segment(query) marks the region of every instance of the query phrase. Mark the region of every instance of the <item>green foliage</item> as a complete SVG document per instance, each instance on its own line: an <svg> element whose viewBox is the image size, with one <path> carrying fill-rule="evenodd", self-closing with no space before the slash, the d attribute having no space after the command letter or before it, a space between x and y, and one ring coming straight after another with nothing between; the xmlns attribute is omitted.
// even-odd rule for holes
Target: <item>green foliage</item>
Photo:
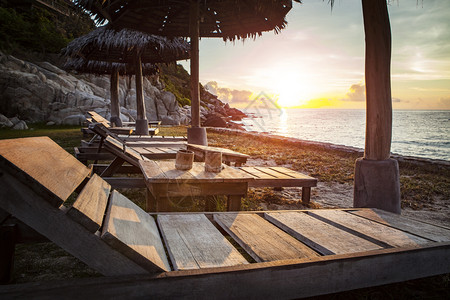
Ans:
<svg viewBox="0 0 450 300"><path fill-rule="evenodd" d="M2 21L0 24L0 49L7 52L13 52L18 49L35 52L46 53L59 53L61 49L65 47L70 40L76 37L86 33L93 29L93 23L80 16L74 16L58 22L57 18L45 10L36 8L20 13L11 8L0 7L0 18Z"/></svg>
<svg viewBox="0 0 450 300"><path fill-rule="evenodd" d="M172 64L167 65L162 63L159 67L160 69L160 80L165 84L165 90L170 92L174 94L180 106L189 105L191 104L190 95L190 76L186 70L180 65Z"/></svg>

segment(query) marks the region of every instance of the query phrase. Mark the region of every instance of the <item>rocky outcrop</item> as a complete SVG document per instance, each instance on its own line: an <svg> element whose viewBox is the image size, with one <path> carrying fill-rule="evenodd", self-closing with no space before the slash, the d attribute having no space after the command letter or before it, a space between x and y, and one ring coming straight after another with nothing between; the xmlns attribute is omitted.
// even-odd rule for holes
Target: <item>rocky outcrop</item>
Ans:
<svg viewBox="0 0 450 300"><path fill-rule="evenodd" d="M106 118L110 118L109 81L109 76L79 75L74 75L66 72L47 62L33 64L16 58L12 56L0 53L0 112L7 117L17 116L22 120L29 122L45 122L49 124L59 124L78 125L84 122L87 111L94 110ZM163 90L161 85L151 83L149 78L144 78L144 97L148 120L163 120L165 124L173 125L188 124L190 120L186 113L186 109L181 108L172 93ZM134 82L134 78L121 78L120 87L121 120L128 121L136 118L136 108Z"/></svg>
<svg viewBox="0 0 450 300"><path fill-rule="evenodd" d="M93 110L108 119L110 118L110 85L109 76L103 76L79 74L71 74L47 62L35 63L30 63L0 52L0 113L7 117L17 117L28 122L43 122L50 125L55 124L80 125L85 121L87 111ZM163 125L190 125L190 106L180 107L173 93L164 90L163 84L155 77L144 77L143 82L144 96L147 116L147 120L161 120ZM205 126L236 128L242 127L232 122L241 119L246 115L220 101L217 97L203 90L201 96L201 122ZM134 77L121 77L119 85L119 96L122 121L133 121L137 118L135 82Z"/></svg>

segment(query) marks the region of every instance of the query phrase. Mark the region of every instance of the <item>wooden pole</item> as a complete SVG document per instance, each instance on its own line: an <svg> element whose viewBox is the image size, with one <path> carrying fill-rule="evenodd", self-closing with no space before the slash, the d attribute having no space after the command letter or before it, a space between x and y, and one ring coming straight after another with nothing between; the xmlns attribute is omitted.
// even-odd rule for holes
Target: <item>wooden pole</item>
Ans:
<svg viewBox="0 0 450 300"><path fill-rule="evenodd" d="M117 69L115 69L111 71L110 83L110 96L111 104L110 102L111 108L111 116L110 120L112 125L121 127L122 126L120 118L120 113L119 92L119 74Z"/></svg>
<svg viewBox="0 0 450 300"><path fill-rule="evenodd" d="M354 194L353 207L365 207L376 208L400 214L401 210L400 179L398 162L390 157L390 153L392 129L392 105L390 79L391 41L391 32L386 0L362 0L362 4L366 44L365 76L366 94L366 134L364 158L357 160L355 165Z"/></svg>
<svg viewBox="0 0 450 300"><path fill-rule="evenodd" d="M392 106L390 76L391 48L391 32L386 0L362 0L362 4L366 42L365 76L366 94L366 103L367 107L366 116L365 160L384 160L389 159L390 155L392 128Z"/></svg>
<svg viewBox="0 0 450 300"><path fill-rule="evenodd" d="M140 55L136 55L136 61L135 66L136 72L135 77L136 89L137 119L142 119L146 118L145 105L144 103L143 90L142 67Z"/></svg>
<svg viewBox="0 0 450 300"><path fill-rule="evenodd" d="M192 120L191 123L192 127L200 127L200 104L199 77L199 5L198 0L191 0L190 7L190 32L191 54L190 64L191 76L191 116Z"/></svg>
<svg viewBox="0 0 450 300"><path fill-rule="evenodd" d="M142 69L141 58L140 54L136 54L135 68L136 70L135 74L136 90L137 117L136 124L136 133L142 135L149 135L148 126L148 122L146 118L146 112L143 93L143 86Z"/></svg>

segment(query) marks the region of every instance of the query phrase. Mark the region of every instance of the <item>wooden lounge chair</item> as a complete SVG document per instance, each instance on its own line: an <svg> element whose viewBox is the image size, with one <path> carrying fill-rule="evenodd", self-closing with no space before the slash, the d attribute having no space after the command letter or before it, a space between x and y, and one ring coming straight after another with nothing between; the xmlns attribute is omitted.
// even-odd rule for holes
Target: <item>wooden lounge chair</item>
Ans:
<svg viewBox="0 0 450 300"><path fill-rule="evenodd" d="M159 213L153 216L146 213L96 175L89 176L91 171L47 137L0 141L0 207L107 277L75 279L0 286L0 298L62 298L66 297L87 298L212 298L224 299L235 298L298 298L336 292L442 274L450 272L450 229L413 220L377 210L366 209L211 213ZM65 202L74 192L79 193L73 204ZM252 258L245 258L236 247L237 243ZM2 252L9 245L15 243L1 243Z"/></svg>
<svg viewBox="0 0 450 300"><path fill-rule="evenodd" d="M87 111L88 115L91 117L94 122L102 123L106 124L111 125L111 124L108 120L104 118L100 115L94 111ZM157 127L158 129L161 124L161 121L154 120L156 121L148 121L148 124L150 128L153 127ZM122 122L124 125L129 126L135 126L135 122Z"/></svg>
<svg viewBox="0 0 450 300"><path fill-rule="evenodd" d="M97 113L94 111L89 111L88 114L89 114L91 118L90 117L92 123L101 123L106 127L110 129L113 132L117 134L125 134L129 135L133 133L134 133L134 129L131 124L127 127L112 127L109 121L101 116ZM159 127L160 123L158 120L156 123L158 127L152 128L154 127L149 127L149 135L151 136L156 135L159 131ZM155 122L151 123L154 124Z"/></svg>
<svg viewBox="0 0 450 300"><path fill-rule="evenodd" d="M76 158L85 163L89 160L99 161L106 160L114 160L117 156L116 152L111 153L111 150L104 148L104 141L107 137L111 137L115 142L115 144L120 144L120 148L133 147L143 155L151 159L170 159L175 158L176 152L180 149L185 148L186 143L183 137L158 137L154 136L145 138L147 139L137 140L129 139L120 135L115 134L101 123L94 123L89 125L89 129L96 135L88 142L82 141L82 146L74 148Z"/></svg>

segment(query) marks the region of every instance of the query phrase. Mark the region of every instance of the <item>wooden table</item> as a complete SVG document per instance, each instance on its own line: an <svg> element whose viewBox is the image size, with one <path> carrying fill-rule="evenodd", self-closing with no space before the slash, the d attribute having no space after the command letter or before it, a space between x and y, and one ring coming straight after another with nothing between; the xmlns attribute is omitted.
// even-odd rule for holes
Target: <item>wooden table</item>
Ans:
<svg viewBox="0 0 450 300"><path fill-rule="evenodd" d="M241 200L247 193L248 185L249 181L253 180L252 176L239 170L223 165L223 169L220 173L205 172L203 162L194 162L192 169L186 171L175 169L175 160L167 161L146 161L140 160L139 163L141 169L148 189L147 198L147 210L162 211L170 211L169 200L173 198L180 198L192 196L203 196L228 195L228 200L227 207L229 211L235 211L240 210Z"/></svg>
<svg viewBox="0 0 450 300"><path fill-rule="evenodd" d="M249 182L249 187L302 187L302 202L306 204L310 202L311 188L317 186L317 179L296 171L283 167L240 167L239 170L247 173L255 179Z"/></svg>
<svg viewBox="0 0 450 300"><path fill-rule="evenodd" d="M205 161L205 153L208 151L214 151L222 153L222 160L225 164L230 165L230 163L235 163L235 166L238 167L245 163L250 156L245 154L234 151L229 149L216 147L205 146L201 145L189 144L187 146L187 150L193 151L195 155L196 160L201 161Z"/></svg>

